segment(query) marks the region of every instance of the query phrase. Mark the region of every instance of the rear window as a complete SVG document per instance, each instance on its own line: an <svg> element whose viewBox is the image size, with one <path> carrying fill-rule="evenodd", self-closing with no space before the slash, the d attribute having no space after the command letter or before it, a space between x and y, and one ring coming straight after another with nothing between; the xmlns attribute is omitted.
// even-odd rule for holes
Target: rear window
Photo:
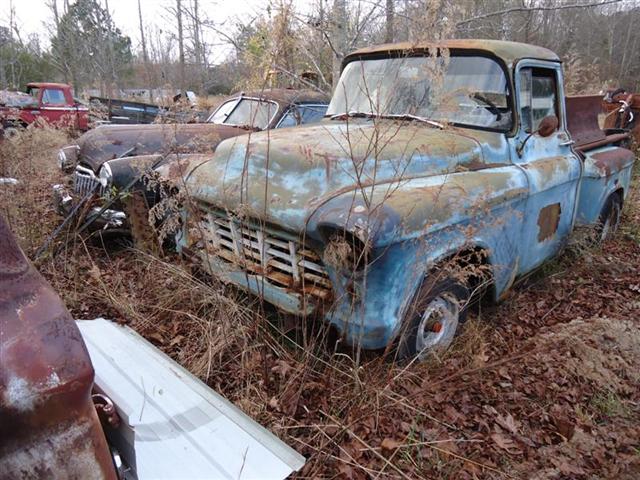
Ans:
<svg viewBox="0 0 640 480"><path fill-rule="evenodd" d="M48 104L55 105L65 105L66 101L63 90L58 89L45 89L42 98L42 103L46 105Z"/></svg>

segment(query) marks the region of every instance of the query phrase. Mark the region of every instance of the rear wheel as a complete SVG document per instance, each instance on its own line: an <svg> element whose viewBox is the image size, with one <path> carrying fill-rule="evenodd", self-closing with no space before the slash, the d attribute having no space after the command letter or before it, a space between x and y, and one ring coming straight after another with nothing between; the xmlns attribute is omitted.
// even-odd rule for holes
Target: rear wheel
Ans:
<svg viewBox="0 0 640 480"><path fill-rule="evenodd" d="M615 193L610 195L605 204L599 217L598 235L598 239L600 243L610 238L617 231L620 221L621 215L622 203L619 194Z"/></svg>
<svg viewBox="0 0 640 480"><path fill-rule="evenodd" d="M420 288L403 321L403 326L398 343L398 354L401 359L411 359L416 357L420 360L427 358L430 354L444 351L451 345L460 326L466 319L470 293L466 286L452 279L446 279L442 281L433 281L425 280Z"/></svg>

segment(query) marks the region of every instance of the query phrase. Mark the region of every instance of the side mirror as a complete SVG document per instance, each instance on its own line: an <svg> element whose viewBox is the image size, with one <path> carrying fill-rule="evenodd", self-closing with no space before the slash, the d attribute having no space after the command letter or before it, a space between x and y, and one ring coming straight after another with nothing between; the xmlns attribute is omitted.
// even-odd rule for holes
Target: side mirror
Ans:
<svg viewBox="0 0 640 480"><path fill-rule="evenodd" d="M516 151L519 157L521 157L524 148L527 142L533 135L537 134L544 138L551 136L558 128L559 124L559 120L557 116L553 115L550 115L543 118L540 123L537 130L527 135L527 136L520 146L516 147Z"/></svg>
<svg viewBox="0 0 640 480"><path fill-rule="evenodd" d="M542 137L548 137L554 133L558 129L559 123L559 119L554 115L550 115L543 118L540 123L536 133L537 133Z"/></svg>

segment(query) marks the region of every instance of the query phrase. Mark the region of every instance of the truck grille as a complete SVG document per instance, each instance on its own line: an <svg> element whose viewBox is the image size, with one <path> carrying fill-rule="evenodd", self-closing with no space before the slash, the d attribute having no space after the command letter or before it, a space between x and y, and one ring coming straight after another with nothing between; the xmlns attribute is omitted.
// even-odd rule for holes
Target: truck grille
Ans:
<svg viewBox="0 0 640 480"><path fill-rule="evenodd" d="M97 185L95 192L98 196L102 196L105 194L106 188L100 184L99 180L95 175L91 169L78 165L76 168L73 180L75 193L83 197L91 191Z"/></svg>
<svg viewBox="0 0 640 480"><path fill-rule="evenodd" d="M239 265L250 273L264 276L277 285L322 299L327 299L331 293L331 282L322 264L320 257L314 252L306 248L299 242L291 240L276 232L247 225L227 216L214 213L203 213L199 224L191 228L189 234L192 240L201 240L206 252L231 263Z"/></svg>

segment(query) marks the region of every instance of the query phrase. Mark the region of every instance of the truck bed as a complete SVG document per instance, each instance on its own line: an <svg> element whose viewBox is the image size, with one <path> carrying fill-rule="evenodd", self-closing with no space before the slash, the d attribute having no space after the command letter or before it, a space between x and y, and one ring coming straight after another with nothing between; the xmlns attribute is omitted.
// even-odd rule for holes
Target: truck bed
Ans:
<svg viewBox="0 0 640 480"><path fill-rule="evenodd" d="M604 117L605 113L602 107L602 95L581 95L579 96L566 96L567 122L567 126L573 140L575 149L583 153L589 151L609 145L619 145L630 138L630 133L622 130L608 129L601 128L600 123L600 116Z"/></svg>

